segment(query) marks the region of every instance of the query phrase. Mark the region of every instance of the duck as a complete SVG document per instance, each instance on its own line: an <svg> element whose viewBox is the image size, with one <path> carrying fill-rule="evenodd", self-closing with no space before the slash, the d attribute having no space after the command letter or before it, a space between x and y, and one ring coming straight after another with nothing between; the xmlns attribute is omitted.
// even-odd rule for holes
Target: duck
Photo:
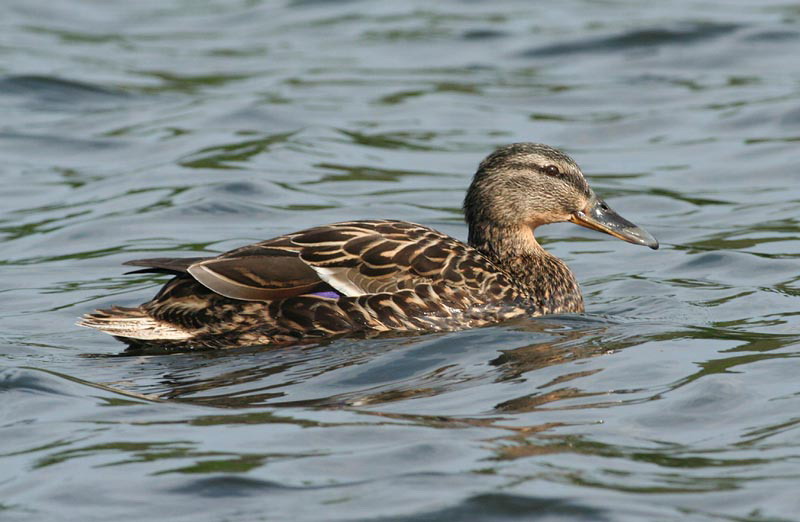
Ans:
<svg viewBox="0 0 800 522"><path fill-rule="evenodd" d="M462 204L469 235L466 243L423 225L404 221L377 219L347 221L309 228L238 248L213 257L155 258L129 261L125 264L140 268L128 273L158 273L172 276L151 300L135 307L114 306L85 314L77 324L105 332L126 343L130 351L155 347L168 350L222 349L249 346L276 347L346 336L440 332L484 326L522 317L584 312L584 302L578 281L566 263L543 248L534 236L538 226L567 221L635 244L657 249L660 244L650 233L619 215L593 191L577 163L564 152L544 144L524 142L501 146L480 162Z"/></svg>

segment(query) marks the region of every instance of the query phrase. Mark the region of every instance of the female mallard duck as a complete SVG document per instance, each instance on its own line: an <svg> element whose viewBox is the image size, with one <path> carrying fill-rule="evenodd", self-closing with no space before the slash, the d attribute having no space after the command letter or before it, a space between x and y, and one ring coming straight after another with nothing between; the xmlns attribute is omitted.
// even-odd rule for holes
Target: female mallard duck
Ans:
<svg viewBox="0 0 800 522"><path fill-rule="evenodd" d="M355 333L443 331L480 326L522 316L584 311L581 289L566 264L540 247L533 234L538 225L568 221L609 234L625 241L658 249L658 243L650 234L615 213L591 189L577 164L565 154L544 144L520 143L499 148L480 164L463 203L469 231L468 245L422 225L399 221L383 220L351 221L312 228L239 248L211 258L160 258L131 261L127 264L146 268L136 271L174 274L153 299L135 308L114 307L85 315L79 325L100 329L135 347L155 346L178 349L284 344Z"/></svg>

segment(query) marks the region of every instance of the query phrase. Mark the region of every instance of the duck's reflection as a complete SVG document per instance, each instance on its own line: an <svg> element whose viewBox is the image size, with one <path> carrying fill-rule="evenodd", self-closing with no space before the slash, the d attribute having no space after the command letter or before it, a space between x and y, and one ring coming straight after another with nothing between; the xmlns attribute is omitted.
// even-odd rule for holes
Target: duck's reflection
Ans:
<svg viewBox="0 0 800 522"><path fill-rule="evenodd" d="M582 369L572 363L606 355L652 340L687 335L663 325L648 328L641 324L616 322L584 316L553 316L476 330L400 338L340 339L327 344L274 350L253 348L227 351L117 359L131 362L130 369L141 375L161 375L160 380L136 391L156 400L215 407L226 411L174 421L195 424L259 424L288 423L311 427L332 427L347 424L408 425L436 429L481 429L481 443L491 450L491 460L504 461L557 452L591 451L578 435L561 433L559 428L575 426L576 418L567 411L628 403L590 384L592 376L604 370L603 359ZM354 415L331 418L325 411L342 410ZM629 399L637 401L652 399L650 390ZM138 379L128 375L127 384Z"/></svg>
<svg viewBox="0 0 800 522"><path fill-rule="evenodd" d="M536 386L542 393L530 393L537 370L622 349L643 340L631 337L608 342L608 329L615 326L607 321L572 317L556 317L516 322L498 327L462 332L400 338L342 339L325 344L281 349L247 349L143 358L152 374L160 366L161 380L147 391L162 399L225 408L264 407L373 408L382 404L438 395L449 392L466 391L475 385L526 380L525 395L498 403L493 410L498 413L529 411L542 404L587 393L576 387L552 390L553 386L575 380L601 370L569 371Z"/></svg>

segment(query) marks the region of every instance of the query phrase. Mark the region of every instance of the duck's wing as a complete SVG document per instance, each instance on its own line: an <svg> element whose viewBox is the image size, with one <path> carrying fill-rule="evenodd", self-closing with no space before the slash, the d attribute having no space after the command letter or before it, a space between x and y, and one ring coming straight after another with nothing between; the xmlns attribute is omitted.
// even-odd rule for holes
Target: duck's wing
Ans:
<svg viewBox="0 0 800 522"><path fill-rule="evenodd" d="M346 296L393 292L414 287L419 284L445 282L449 285L468 287L476 291L485 289L487 276L497 272L490 262L464 243L424 226L400 221L354 221L316 227L240 248L210 259L204 259L190 264L185 270L199 282L211 290L226 297L243 300L274 300L331 288ZM165 268L172 265L161 263Z"/></svg>
<svg viewBox="0 0 800 522"><path fill-rule="evenodd" d="M163 273L190 276L211 290L223 296L243 300L269 300L292 296L313 291L319 286L324 284L312 269L303 263L298 263L297 254L271 248L259 248L260 244L244 247L217 257L173 258L152 258L127 261L125 265L144 267L127 273ZM272 241L284 240L288 236L283 236Z"/></svg>

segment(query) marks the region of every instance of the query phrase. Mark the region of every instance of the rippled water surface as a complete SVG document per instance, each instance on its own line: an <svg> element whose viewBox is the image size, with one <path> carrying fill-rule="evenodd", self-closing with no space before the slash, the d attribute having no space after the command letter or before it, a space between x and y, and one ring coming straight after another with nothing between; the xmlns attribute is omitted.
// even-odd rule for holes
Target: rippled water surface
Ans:
<svg viewBox="0 0 800 522"><path fill-rule="evenodd" d="M800 511L800 389L797 358L800 353L800 9L791 1L422 2L208 0L55 2L10 0L0 16L0 392L0 520L533 520L793 520ZM540 231L547 248L568 261L584 286L587 314L526 320L463 332L371 340L342 339L316 346L130 357L107 335L73 326L77 316L99 306L136 304L150 298L163 278L125 274L121 262L138 257L210 254L311 225L353 218L395 218L419 222L464 239L460 202L477 162L498 144L534 140L562 147L577 159L595 187L619 212L653 232L663 244L657 253L564 223Z"/></svg>

